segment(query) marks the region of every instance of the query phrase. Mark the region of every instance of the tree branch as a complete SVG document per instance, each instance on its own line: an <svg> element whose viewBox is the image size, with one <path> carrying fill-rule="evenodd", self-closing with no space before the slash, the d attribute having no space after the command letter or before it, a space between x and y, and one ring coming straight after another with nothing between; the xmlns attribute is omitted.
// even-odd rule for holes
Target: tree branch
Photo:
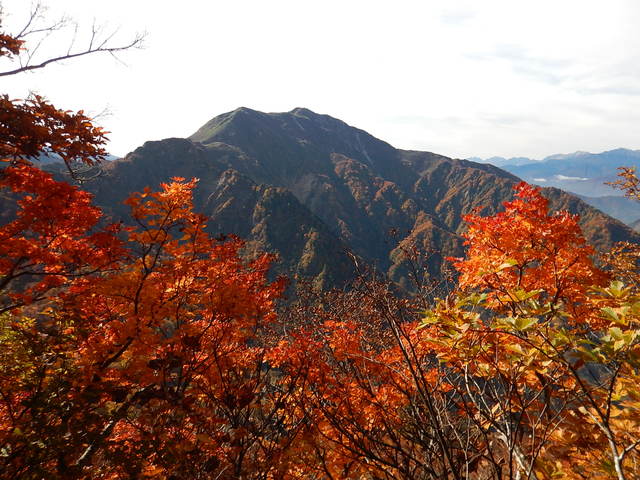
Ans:
<svg viewBox="0 0 640 480"><path fill-rule="evenodd" d="M0 77L7 76L43 68L50 64L95 53L103 52L112 54L133 48L140 48L145 37L145 34L138 34L129 44L117 47L104 47L106 46L95 47L91 45L84 51L59 56L48 59L38 64L32 65L26 64L15 69L2 72L0 72Z"/></svg>

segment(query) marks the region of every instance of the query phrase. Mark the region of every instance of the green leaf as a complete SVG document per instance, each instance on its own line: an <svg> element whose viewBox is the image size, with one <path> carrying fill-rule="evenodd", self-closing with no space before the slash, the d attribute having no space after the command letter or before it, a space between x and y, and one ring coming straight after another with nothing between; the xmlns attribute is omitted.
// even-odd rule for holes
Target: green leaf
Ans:
<svg viewBox="0 0 640 480"><path fill-rule="evenodd" d="M624 339L620 339L622 340L616 340L613 345L613 349L614 351L618 351L625 347L626 345L626 343Z"/></svg>
<svg viewBox="0 0 640 480"><path fill-rule="evenodd" d="M612 296L617 298L623 296L626 292L624 288L624 283L618 280L612 281L608 289L610 293Z"/></svg>
<svg viewBox="0 0 640 480"><path fill-rule="evenodd" d="M622 330L618 327L613 327L609 329L609 333L613 339L618 340L623 340L623 334Z"/></svg>
<svg viewBox="0 0 640 480"><path fill-rule="evenodd" d="M598 358L593 351L590 350L585 348L579 348L576 352L578 356L584 360L585 361L594 362L598 362Z"/></svg>
<svg viewBox="0 0 640 480"><path fill-rule="evenodd" d="M517 343L511 343L506 345L507 350L516 353L520 356L524 356L526 354L525 353L521 345Z"/></svg>
<svg viewBox="0 0 640 480"><path fill-rule="evenodd" d="M525 331L530 329L538 323L538 319L533 317L526 318L528 317L517 317L515 320L515 328L520 331Z"/></svg>
<svg viewBox="0 0 640 480"><path fill-rule="evenodd" d="M418 328L426 328L427 326L435 324L440 322L441 320L439 316L432 311L425 311L424 316Z"/></svg>
<svg viewBox="0 0 640 480"><path fill-rule="evenodd" d="M506 261L499 266L496 270L496 272L499 272L505 269L510 268L518 264L518 262L514 259L507 259Z"/></svg>
<svg viewBox="0 0 640 480"><path fill-rule="evenodd" d="M485 302L488 296L489 295L485 293L477 294L479 293L470 294L467 298L469 302L473 305L479 305Z"/></svg>
<svg viewBox="0 0 640 480"><path fill-rule="evenodd" d="M553 346L557 347L566 345L571 343L570 339L564 331L557 331L554 335L552 332L551 341Z"/></svg>
<svg viewBox="0 0 640 480"><path fill-rule="evenodd" d="M609 307L606 307L601 309L602 316L607 319L615 323L620 324L624 324L624 323L620 318L617 313L613 308Z"/></svg>

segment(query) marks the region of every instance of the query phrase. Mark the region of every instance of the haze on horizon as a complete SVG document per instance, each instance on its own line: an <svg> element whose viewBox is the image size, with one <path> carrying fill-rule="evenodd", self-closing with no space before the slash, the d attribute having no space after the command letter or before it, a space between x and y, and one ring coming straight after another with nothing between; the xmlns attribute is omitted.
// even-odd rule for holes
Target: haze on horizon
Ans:
<svg viewBox="0 0 640 480"><path fill-rule="evenodd" d="M50 20L64 13L80 22L79 39L86 38L93 19L109 28L119 27L118 37L125 41L139 31L147 31L146 49L121 54L122 64L102 54L3 79L5 93L22 98L30 91L42 93L61 109L83 109L92 115L109 110L96 121L111 132L108 150L122 156L148 140L189 136L212 117L240 106L271 112L303 107L337 117L400 148L431 151L453 157L526 156L536 158L579 150L598 152L619 147L639 149L640 101L640 4L635 0L582 0L515 2L506 0L414 1L328 1L323 2L236 0L231 2L187 0L178 3L165 0L48 0ZM22 24L30 3L25 0L0 0L8 18L3 27L12 32ZM66 49L69 36L51 38L42 54Z"/></svg>

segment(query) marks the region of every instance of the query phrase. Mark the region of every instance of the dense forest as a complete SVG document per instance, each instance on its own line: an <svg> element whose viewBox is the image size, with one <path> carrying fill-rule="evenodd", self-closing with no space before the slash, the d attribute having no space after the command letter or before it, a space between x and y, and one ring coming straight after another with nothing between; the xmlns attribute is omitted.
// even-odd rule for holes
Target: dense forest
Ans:
<svg viewBox="0 0 640 480"><path fill-rule="evenodd" d="M243 241L233 236L214 237L206 230L207 218L193 210L193 193L199 180L179 178L128 196L131 223L110 223L86 191L37 167L41 154L61 157L73 178L82 178L82 165L95 165L105 154L106 134L83 113L61 110L39 95L20 100L0 96L0 193L14 208L3 212L0 227L0 478L41 479L145 478L170 479L640 479L640 300L637 243L619 243L602 253L586 242L576 214L552 212L539 189L518 182L511 198L493 215L465 214L464 255L448 259L456 283L438 297L421 284L405 296L388 277L363 270L354 256L356 276L347 288L328 290L298 282L296 294L283 299L288 279L270 277L271 254L246 255ZM15 62L25 45L25 36L1 33L0 57ZM623 170L618 184L631 198L640 199L640 185L632 169ZM407 269L414 264L407 248Z"/></svg>

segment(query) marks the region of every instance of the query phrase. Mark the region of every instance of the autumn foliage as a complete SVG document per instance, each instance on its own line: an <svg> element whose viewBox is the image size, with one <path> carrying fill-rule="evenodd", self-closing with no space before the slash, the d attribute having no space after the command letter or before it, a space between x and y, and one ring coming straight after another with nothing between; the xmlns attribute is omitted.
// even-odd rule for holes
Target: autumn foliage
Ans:
<svg viewBox="0 0 640 480"><path fill-rule="evenodd" d="M39 154L58 154L73 172L73 162L95 163L104 153L105 133L81 113L62 112L37 95L20 102L3 95L0 99L0 191L10 210L3 213L0 229L0 478L49 479L426 479L640 479L640 302L636 254L629 244L603 259L585 242L576 217L566 212L550 213L541 191L523 183L515 186L515 196L496 216L467 215L466 256L453 260L459 283L449 295L430 304L422 298L400 298L394 286L379 278L362 276L347 292L322 292L301 289L287 304L281 303L285 281L269 279L270 255L245 258L242 241L234 237L214 238L207 232L206 218L193 211L192 195L198 180L179 179L130 195L131 224L109 224L87 193L34 166ZM0 57L18 56L23 41L1 34ZM626 170L620 186L637 198L637 178Z"/></svg>
<svg viewBox="0 0 640 480"><path fill-rule="evenodd" d="M81 161L87 163L98 160L106 153L102 145L106 139L105 132L100 128L94 126L82 111L76 113L57 109L41 96L33 95L23 101L12 100L6 95L1 95L0 100L0 156L6 161L14 161L26 158L36 159L40 154L57 155L68 164L74 161Z"/></svg>
<svg viewBox="0 0 640 480"><path fill-rule="evenodd" d="M67 285L72 278L108 268L122 253L120 240L113 235L119 227L114 226L105 231L92 231L101 216L100 210L91 205L90 195L66 183L54 181L50 175L31 165L21 164L4 169L0 178L0 185L15 195L19 209L15 218L0 229L0 291L5 290L11 284L15 285L0 302L0 313L21 306L28 305L45 297L51 289Z"/></svg>
<svg viewBox="0 0 640 480"><path fill-rule="evenodd" d="M541 192L522 183L516 187L516 198L494 217L468 216L467 256L454 261L460 278L457 289L424 312L422 299L403 299L384 281L360 279L349 292L307 292L278 312L283 281L268 282L269 255L244 260L240 239L214 240L206 231L206 218L192 211L192 192L198 181L179 179L129 197L132 225L107 225L88 194L31 165L25 153L10 160L0 176L0 187L15 199L15 216L0 227L1 316L0 321L0 463L1 478L337 478L368 479L634 478L637 474L640 411L637 289L614 280L594 263L595 253L584 241L575 218L567 213L549 214Z"/></svg>
<svg viewBox="0 0 640 480"><path fill-rule="evenodd" d="M586 292L592 286L606 284L607 276L603 271L595 267L593 261L594 249L587 244L578 225L578 217L565 212L548 213L548 202L537 189L523 182L515 187L515 200L505 203L503 211L491 217L468 215L463 218L469 224L465 242L469 247L465 258L453 263L460 273L459 288L478 288L487 292L491 305L498 309L513 305L519 291L532 292L532 298L542 298L553 303L563 302L568 309L584 306Z"/></svg>
<svg viewBox="0 0 640 480"><path fill-rule="evenodd" d="M459 289L422 314L416 307L420 299L400 299L384 281L362 280L349 292L309 293L278 313L275 306L284 284L267 282L269 256L243 261L239 239L213 240L206 232L206 218L192 212L191 194L197 180L175 179L155 192L149 189L128 198L135 225L98 226L101 215L87 194L22 161L3 169L0 184L18 200L15 218L1 227L2 312L0 331L0 458L3 478L540 478L633 478L636 472L640 402L637 294L634 289L614 281L593 262L594 251L585 244L574 217L564 213L550 215L540 191L521 184L503 212L492 217L468 216L468 254L454 263L460 274Z"/></svg>
<svg viewBox="0 0 640 480"><path fill-rule="evenodd" d="M59 256L31 259L28 264L41 266L60 288L37 306L21 293L20 306L3 318L3 349L24 362L3 361L0 409L0 442L6 454L2 458L5 473L25 478L38 472L56 472L60 477L101 475L116 478L177 471L186 478L198 478L216 471L229 473L218 478L236 478L246 469L269 469L260 464L280 450L277 427L282 415L282 400L291 392L283 386L292 381L272 379L264 363L265 348L260 336L275 319L274 302L281 290L281 283L268 283L265 276L270 259L267 255L246 263L237 253L243 244L238 240L217 242L204 233L204 218L191 212L191 191L195 183L176 180L157 193L145 192L128 199L138 228L124 228L124 242L105 231L87 236L87 243L73 242L71 227L62 227L69 236ZM76 260L74 270L65 265L66 254ZM84 229L84 216L69 216ZM83 265L83 255L92 260L88 268ZM60 272L48 263L57 259ZM42 281L26 291L40 290ZM79 192L71 187L69 193L72 198Z"/></svg>
<svg viewBox="0 0 640 480"><path fill-rule="evenodd" d="M608 274L594 265L592 258L594 253L584 242L575 219L566 213L547 215L545 200L537 189L520 184L515 201L506 203L504 212L488 219L469 215L468 256L455 264L461 274L459 294L441 303L428 313L423 324L424 340L431 344L439 360L447 365L446 377L464 414L471 418L488 443L502 444L503 467L498 470L493 459L489 462L496 474L507 467L510 476L522 475L526 478L635 478L638 440L637 364L639 351L637 341L637 296L620 282L607 283Z"/></svg>
<svg viewBox="0 0 640 480"><path fill-rule="evenodd" d="M283 281L269 282L266 277L271 258L265 254L248 262L239 254L244 245L237 239L215 240L205 232L205 218L192 211L192 192L197 180L175 179L154 192L148 189L128 198L135 226L109 225L86 192L54 178L34 165L40 154L57 155L73 170L75 162L96 163L104 153L105 134L81 112L74 113L57 109L41 97L35 95L23 101L0 97L0 186L6 206L0 232L0 478L239 478L259 475L277 477L287 468L286 453L301 424L286 414L286 401L296 390L298 378L275 373L265 360L276 325L275 303L283 289ZM2 55L17 55L22 43L6 35L0 38Z"/></svg>

